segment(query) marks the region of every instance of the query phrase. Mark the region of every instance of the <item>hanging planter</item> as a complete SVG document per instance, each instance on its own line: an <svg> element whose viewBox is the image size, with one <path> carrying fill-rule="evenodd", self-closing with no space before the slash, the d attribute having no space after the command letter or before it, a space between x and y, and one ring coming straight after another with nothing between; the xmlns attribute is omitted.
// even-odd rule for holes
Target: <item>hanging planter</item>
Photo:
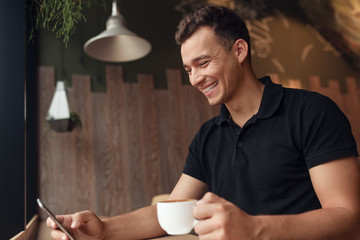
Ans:
<svg viewBox="0 0 360 240"><path fill-rule="evenodd" d="M47 120L46 120L50 127L52 129L57 132L71 132L76 126L81 127L82 125L80 118L75 112L73 112L70 114L70 118L62 119L57 119L47 118Z"/></svg>
<svg viewBox="0 0 360 240"><path fill-rule="evenodd" d="M83 13L83 6L85 5L89 8L94 5L106 8L106 0L38 0L33 0L29 9L30 15L35 20L34 25L31 29L29 40L32 41L34 40L35 30L42 28L51 31L55 33L57 38L62 38L65 45L69 42L70 35L74 34L77 24L81 21L87 21Z"/></svg>

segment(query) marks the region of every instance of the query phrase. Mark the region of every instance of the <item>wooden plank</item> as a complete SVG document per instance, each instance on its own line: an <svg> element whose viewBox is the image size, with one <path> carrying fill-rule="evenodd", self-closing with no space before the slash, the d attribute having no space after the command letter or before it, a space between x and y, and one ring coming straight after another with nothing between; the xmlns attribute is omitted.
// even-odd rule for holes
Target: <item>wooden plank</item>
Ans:
<svg viewBox="0 0 360 240"><path fill-rule="evenodd" d="M58 200L64 188L59 184L59 170L54 159L56 156L53 151L57 149L57 142L52 131L46 122L46 116L47 116L49 107L55 91L55 71L54 67L39 66L38 69L38 103L38 133L39 155L39 186L40 184L39 194L40 198L56 213L63 211L61 207L59 207ZM45 214L41 213L39 217L43 219L47 217Z"/></svg>
<svg viewBox="0 0 360 240"><path fill-rule="evenodd" d="M94 171L95 205L93 211L100 215L107 216L111 216L111 211L108 200L111 196L111 190L113 177L114 173L112 172L113 166L112 167L111 145L109 142L111 130L111 120L108 119L106 115L105 106L107 98L107 93L102 93L97 92L92 94L92 108L93 130L93 140L92 138L93 146Z"/></svg>
<svg viewBox="0 0 360 240"><path fill-rule="evenodd" d="M94 196L95 196L94 179L93 140L92 102L90 77L82 75L73 75L72 82L73 89L70 99L70 106L72 111L79 115L82 126L78 126L73 130L74 140L74 146L70 147L74 149L74 155L72 158L74 162L72 169L68 169L76 178L71 186L75 189L75 196L78 201L75 203L70 199L71 212L86 209L94 209L95 205ZM79 181L79 179L83 179L83 181ZM72 179L69 175L68 177Z"/></svg>
<svg viewBox="0 0 360 240"><path fill-rule="evenodd" d="M39 222L38 216L36 213L32 218L26 225L25 231L22 231L18 233L18 234L11 238L9 239L12 240L35 240L37 235L37 231L39 226L38 222Z"/></svg>
<svg viewBox="0 0 360 240"><path fill-rule="evenodd" d="M208 108L198 96L199 95L197 91L194 87L190 86L183 86L184 98L184 102L185 122L185 128L186 138L185 142L188 146L190 144L195 135L195 134L200 127L202 123L202 120L204 117L207 118L208 112L207 113Z"/></svg>
<svg viewBox="0 0 360 240"><path fill-rule="evenodd" d="M270 73L266 74L269 75L274 83L279 84L281 84L281 82L278 74L276 73Z"/></svg>
<svg viewBox="0 0 360 240"><path fill-rule="evenodd" d="M157 110L153 76L152 75L138 74L139 92L138 98L139 98L138 104L140 125L139 124L140 136L141 158L144 171L144 180L143 184L144 186L143 193L146 203L150 203L153 196L159 193L161 189L159 185L160 177L160 170L159 149L160 149L158 124L157 115Z"/></svg>
<svg viewBox="0 0 360 240"><path fill-rule="evenodd" d="M344 107L342 93L341 95L340 89L339 82L335 80L330 80L328 83L329 86L328 91L328 97L330 97L344 112Z"/></svg>
<svg viewBox="0 0 360 240"><path fill-rule="evenodd" d="M319 91L321 91L321 87L320 80L319 76L309 76L308 81L309 79L309 86L311 91L321 92Z"/></svg>
<svg viewBox="0 0 360 240"><path fill-rule="evenodd" d="M210 106L210 116L213 117L214 117L220 114L220 105L216 105L218 106Z"/></svg>
<svg viewBox="0 0 360 240"><path fill-rule="evenodd" d="M124 89L124 95L125 97L124 102L126 109L126 133L127 139L126 139L128 151L127 163L130 170L127 177L129 178L130 185L128 190L131 195L131 209L136 209L143 206L146 201L143 192L145 191L144 180L144 174L146 170L142 164L142 155L144 154L141 150L143 144L148 144L141 141L141 133L143 125L141 123L141 113L139 109L140 102L139 97L139 83L127 83L123 85Z"/></svg>
<svg viewBox="0 0 360 240"><path fill-rule="evenodd" d="M107 77L107 83L108 101L110 104L110 108L107 108L112 111L108 113L112 122L111 127L113 150L113 156L115 162L116 176L114 176L115 183L114 190L120 195L115 199L111 199L111 208L114 209L113 214L117 214L131 211L131 195L129 195L130 183L129 172L132 170L129 168L128 159L129 154L128 147L127 134L126 102L126 93L124 90L124 86L123 71L121 66L110 65L106 67Z"/></svg>
<svg viewBox="0 0 360 240"><path fill-rule="evenodd" d="M77 176L75 172L76 155L75 136L74 132L61 132L61 133L51 130L50 135L52 142L51 148L52 158L47 160L52 162L54 168L54 174L51 175L56 183L54 186L48 185L48 188L52 188L56 185L57 192L51 200L49 204L54 204L53 211L57 214L64 214L73 212L81 210L83 208L76 208L76 206L73 202L77 202L76 187L73 186L77 180ZM67 196L73 196L70 198Z"/></svg>
<svg viewBox="0 0 360 240"><path fill-rule="evenodd" d="M39 183L40 187L39 190L39 194L40 198L44 201L48 201L54 193L49 188L44 186L52 183L49 173L51 169L51 165L49 161L45 161L52 155L49 151L50 144L47 133L48 129L45 121L52 97L52 93L55 89L54 84L54 77L55 71L53 67L38 67L37 75L38 97L37 103L38 115L38 136L37 140L39 149ZM46 215L41 215L44 217Z"/></svg>
<svg viewBox="0 0 360 240"><path fill-rule="evenodd" d="M192 134L194 135L199 129L202 124L206 121L213 117L213 112L214 107L210 105L206 97L198 90L194 88L192 89L195 98L196 106L197 104L196 109L199 114L199 120L196 131Z"/></svg>
<svg viewBox="0 0 360 240"><path fill-rule="evenodd" d="M346 84L348 92L348 100L345 104L347 107L348 111L348 117L351 124L353 133L355 138L357 142L358 151L360 152L360 93L358 89L359 89L357 85L356 80L354 77L347 77L346 80Z"/></svg>
<svg viewBox="0 0 360 240"><path fill-rule="evenodd" d="M96 194L98 197L96 204L100 215L110 216L120 214L131 209L131 195L128 191L129 181L128 175L129 171L128 164L124 163L124 159L128 156L127 144L124 140L126 137L126 115L124 111L123 90L123 77L122 68L119 66L109 66L106 67L107 85L107 92L105 100L102 104L104 109L102 110L103 116L102 124L104 124L101 140L103 141L102 158L103 164L100 172L102 172L102 177L97 184L97 190Z"/></svg>
<svg viewBox="0 0 360 240"><path fill-rule="evenodd" d="M159 143L161 147L159 150L159 157L161 166L160 171L160 189L159 193L169 193L175 185L179 177L180 176L178 172L174 173L173 162L172 154L169 148L170 143L174 145L172 137L169 133L171 128L170 123L170 117L169 110L171 107L169 100L169 91L164 89L160 89L155 91L158 118L159 138Z"/></svg>
<svg viewBox="0 0 360 240"><path fill-rule="evenodd" d="M184 95L186 98L184 103L186 115L186 129L188 133L187 136L188 141L187 144L190 144L190 142L193 138L201 126L203 124L210 119L219 114L220 105L216 106L211 106L208 101L206 97L198 90L191 86L184 86Z"/></svg>
<svg viewBox="0 0 360 240"><path fill-rule="evenodd" d="M51 163L50 176L53 182L53 186L51 183L46 183L48 189L53 189L56 185L55 191L49 199L42 199L56 214L63 214L73 212L80 209L75 207L73 203L75 198L76 203L76 188L72 187L76 179L76 173L74 172L76 159L75 138L75 134L72 132L56 132L48 127L47 135L50 141L49 151L51 155L45 160L50 163ZM66 86L67 92L67 98L72 95L72 90ZM68 197L72 195L72 199Z"/></svg>
<svg viewBox="0 0 360 240"><path fill-rule="evenodd" d="M300 80L290 79L288 81L288 87L298 89L302 89L302 85Z"/></svg>
<svg viewBox="0 0 360 240"><path fill-rule="evenodd" d="M360 92L358 92L358 88L359 89L357 85L356 80L354 77L347 77L346 80L347 91L348 91L350 99L353 105L353 109L355 113L356 111L355 115L360 115Z"/></svg>
<svg viewBox="0 0 360 240"><path fill-rule="evenodd" d="M187 149L185 131L184 133L185 125L185 118L183 94L183 89L182 87L180 70L168 69L166 71L166 75L169 94L169 103L170 103L168 111L169 115L170 127L168 134L170 134L170 140L169 138L168 148L171 158L170 160L173 162L173 167L175 172L180 174L182 171L185 163L186 151L183 149Z"/></svg>

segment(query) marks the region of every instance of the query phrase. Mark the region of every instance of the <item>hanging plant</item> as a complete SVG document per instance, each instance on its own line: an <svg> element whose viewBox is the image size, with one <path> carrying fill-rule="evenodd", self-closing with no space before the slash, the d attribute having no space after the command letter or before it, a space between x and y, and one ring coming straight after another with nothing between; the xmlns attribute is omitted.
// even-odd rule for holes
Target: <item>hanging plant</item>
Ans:
<svg viewBox="0 0 360 240"><path fill-rule="evenodd" d="M50 128L57 132L70 132L76 127L82 128L82 123L78 114L74 112L71 112L70 114L70 118L60 119L55 119L51 117L47 116L46 121L49 125Z"/></svg>
<svg viewBox="0 0 360 240"><path fill-rule="evenodd" d="M76 31L76 25L81 21L86 21L86 19L82 12L83 10L83 6L85 5L89 8L94 5L101 7L106 8L106 4L105 0L38 0L33 0L30 7L30 15L35 21L31 21L34 25L31 30L29 40L33 42L35 35L35 29L37 30L41 28L51 31L55 33L57 38L62 38L66 47L68 43L71 36Z"/></svg>

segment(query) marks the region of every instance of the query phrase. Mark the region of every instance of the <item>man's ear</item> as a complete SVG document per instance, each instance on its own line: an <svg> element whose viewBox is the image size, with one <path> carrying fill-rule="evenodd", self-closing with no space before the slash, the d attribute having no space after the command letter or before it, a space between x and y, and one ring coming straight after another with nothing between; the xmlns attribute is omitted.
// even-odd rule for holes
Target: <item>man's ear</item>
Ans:
<svg viewBox="0 0 360 240"><path fill-rule="evenodd" d="M242 39L237 39L233 46L236 56L238 59L240 63L244 62L248 54L248 45L246 41Z"/></svg>

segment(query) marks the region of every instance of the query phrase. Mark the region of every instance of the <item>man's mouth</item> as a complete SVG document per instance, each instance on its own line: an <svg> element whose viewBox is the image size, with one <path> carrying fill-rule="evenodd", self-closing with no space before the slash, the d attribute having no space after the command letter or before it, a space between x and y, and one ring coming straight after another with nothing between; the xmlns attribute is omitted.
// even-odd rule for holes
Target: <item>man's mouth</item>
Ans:
<svg viewBox="0 0 360 240"><path fill-rule="evenodd" d="M202 90L206 95L208 93L218 85L218 82L216 82L214 83Z"/></svg>

